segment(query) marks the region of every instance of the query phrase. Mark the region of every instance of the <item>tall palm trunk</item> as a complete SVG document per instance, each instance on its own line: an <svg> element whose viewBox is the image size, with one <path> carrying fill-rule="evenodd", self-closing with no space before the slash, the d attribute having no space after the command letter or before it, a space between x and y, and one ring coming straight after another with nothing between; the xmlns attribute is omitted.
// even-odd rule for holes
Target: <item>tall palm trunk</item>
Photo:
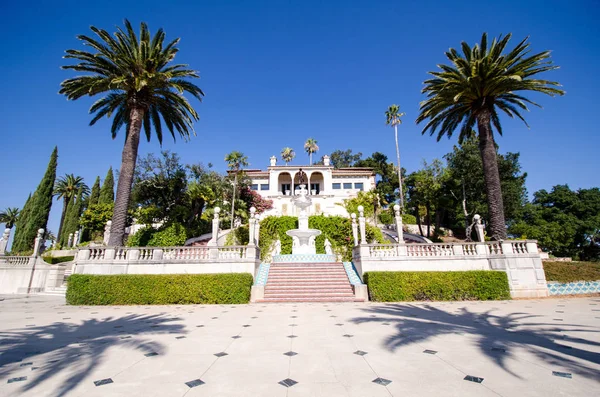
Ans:
<svg viewBox="0 0 600 397"><path fill-rule="evenodd" d="M486 187L486 191L490 224L490 237L494 240L502 240L507 238L502 193L497 161L497 156L496 149L490 122L490 110L483 110L477 116L477 120L479 135L479 147L483 165L484 177Z"/></svg>
<svg viewBox="0 0 600 397"><path fill-rule="evenodd" d="M312 165L312 152L309 152L309 165Z"/></svg>
<svg viewBox="0 0 600 397"><path fill-rule="evenodd" d="M122 155L122 160L119 174L116 197L115 201L110 234L108 246L122 246L127 218L127 214L137 157L140 138L140 132L145 113L145 109L138 107L133 107L130 112L130 121L127 129L127 135Z"/></svg>
<svg viewBox="0 0 600 397"><path fill-rule="evenodd" d="M394 126L395 130L395 136L396 150L397 158L398 172L399 184L400 206L400 210L402 213L404 205L403 194L402 183L401 174L400 157L398 139L397 129L397 125Z"/></svg>
<svg viewBox="0 0 600 397"><path fill-rule="evenodd" d="M65 218L67 209L68 207L69 201L67 197L63 197L63 206L60 221L59 228L57 236L57 241L61 241L61 237Z"/></svg>

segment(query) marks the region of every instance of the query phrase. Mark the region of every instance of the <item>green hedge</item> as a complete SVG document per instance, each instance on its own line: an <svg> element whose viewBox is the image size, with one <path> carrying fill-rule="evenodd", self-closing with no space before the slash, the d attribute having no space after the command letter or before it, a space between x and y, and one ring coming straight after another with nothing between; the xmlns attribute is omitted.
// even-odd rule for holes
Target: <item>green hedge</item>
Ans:
<svg viewBox="0 0 600 397"><path fill-rule="evenodd" d="M554 281L563 283L581 281L600 281L600 262L556 262L544 261L543 265L547 282L548 281Z"/></svg>
<svg viewBox="0 0 600 397"><path fill-rule="evenodd" d="M49 256L46 256L42 259L47 263L52 264L56 264L65 262L74 261L74 256L53 257Z"/></svg>
<svg viewBox="0 0 600 397"><path fill-rule="evenodd" d="M505 272L497 271L451 271L446 272L366 272L364 277L372 301L386 302L407 301L469 300L497 300L510 299L508 280Z"/></svg>
<svg viewBox="0 0 600 397"><path fill-rule="evenodd" d="M180 274L158 275L92 275L74 274L69 277L66 298L68 304L75 305L115 305L180 304L231 304L248 303L250 298L250 292L253 279L252 275L239 273L229 273L225 274Z"/></svg>

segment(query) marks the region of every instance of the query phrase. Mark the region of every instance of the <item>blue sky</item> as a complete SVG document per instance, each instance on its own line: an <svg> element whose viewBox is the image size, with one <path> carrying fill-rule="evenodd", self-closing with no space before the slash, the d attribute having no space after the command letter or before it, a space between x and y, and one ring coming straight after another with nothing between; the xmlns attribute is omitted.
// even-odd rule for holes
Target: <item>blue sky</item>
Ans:
<svg viewBox="0 0 600 397"><path fill-rule="evenodd" d="M136 25L145 20L153 31L163 26L169 38L182 37L177 61L201 72L198 84L207 94L202 104L194 103L202 119L195 126L198 135L187 143L165 139L162 148L176 151L185 163L213 163L217 170L225 171L224 155L236 149L248 155L252 168L266 168L270 155L276 155L288 145L298 151L294 164L308 164L308 156L301 151L307 137L316 138L321 149L317 157L337 149L348 149L368 155L379 150L394 159L394 131L385 125L384 110L394 102L407 114L399 130L402 164L410 172L450 151L455 139L437 142L415 125L423 82L438 63L445 63L444 51L465 41L474 44L485 30L491 36L513 32L512 44L529 35L533 51L553 50L553 61L562 68L545 76L562 83L567 93L564 97L531 96L544 106L525 115L532 128L503 117L504 136L496 138L502 152L520 152L523 169L528 173L527 188L531 192L565 182L573 188L599 187L598 156L600 136L595 118L600 81L597 71L600 60L600 4L596 1L486 1L474 2L390 1L148 1L106 2L1 2L0 14L4 16L0 71L3 95L0 110L0 137L3 167L0 176L0 208L23 205L28 193L34 190L41 179L53 147L59 145L58 175L70 173L82 175L90 186L97 175L104 177L109 166L119 169L124 134L111 141L108 120L89 128L91 97L71 103L57 93L60 82L74 74L60 69L65 49L82 48L75 35L91 34L90 24L111 31L127 17ZM62 205L55 202L48 227L56 233ZM156 140L140 144L140 155L161 150Z"/></svg>

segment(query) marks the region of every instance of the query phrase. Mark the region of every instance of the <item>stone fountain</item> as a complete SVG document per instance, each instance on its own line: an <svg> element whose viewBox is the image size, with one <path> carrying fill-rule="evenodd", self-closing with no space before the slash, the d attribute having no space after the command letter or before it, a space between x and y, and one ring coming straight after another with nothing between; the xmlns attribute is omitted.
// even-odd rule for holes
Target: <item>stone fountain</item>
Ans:
<svg viewBox="0 0 600 397"><path fill-rule="evenodd" d="M301 184L297 195L292 199L293 205L299 209L298 220L299 225L298 229L289 230L285 233L293 238L292 254L309 254L316 255L315 238L321 234L321 230L309 229L308 224L308 219L307 208L311 206L312 200L308 195L308 191L305 184Z"/></svg>

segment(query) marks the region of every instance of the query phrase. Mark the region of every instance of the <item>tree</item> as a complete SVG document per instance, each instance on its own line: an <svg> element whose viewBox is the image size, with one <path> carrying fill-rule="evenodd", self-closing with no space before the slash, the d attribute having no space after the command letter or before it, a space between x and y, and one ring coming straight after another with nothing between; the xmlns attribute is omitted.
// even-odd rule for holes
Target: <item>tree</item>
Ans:
<svg viewBox="0 0 600 397"><path fill-rule="evenodd" d="M282 160L286 163L286 165L290 162L295 158L295 153L293 149L289 147L285 147L281 152L281 156Z"/></svg>
<svg viewBox="0 0 600 397"><path fill-rule="evenodd" d="M556 69L552 64L549 51L529 55L529 45L527 37L508 53L503 53L512 35L495 38L488 49L487 42L487 34L483 33L480 43L471 48L466 42L462 43L462 55L452 48L445 54L453 66L439 65L441 71L430 72L434 77L424 82L425 86L422 91L428 98L420 104L420 113L417 119L418 124L428 119L421 133L437 134L438 141L446 134L449 138L460 125L459 142L468 136L477 123L479 146L483 164L492 239L498 240L506 238L506 228L498 166L496 161L497 155L492 126L502 136L502 131L498 109L512 118L517 117L526 123L520 112L528 109L526 104L539 105L515 92L522 91L534 91L552 96L565 94L556 82L531 78L540 73Z"/></svg>
<svg viewBox="0 0 600 397"><path fill-rule="evenodd" d="M229 170L234 173L234 180L232 194L232 198L231 205L232 203L231 216L231 229L233 229L234 223L235 211L234 213L235 203L235 192L237 188L238 173L242 167L246 167L249 165L248 161L248 157L241 152L237 151L233 151L225 156L225 161L227 162Z"/></svg>
<svg viewBox="0 0 600 397"><path fill-rule="evenodd" d="M88 206L98 204L100 195L100 178L98 175L93 186L89 197Z"/></svg>
<svg viewBox="0 0 600 397"><path fill-rule="evenodd" d="M30 212L34 202L33 195L30 193L15 223L16 229L13 237L12 252L20 252L15 250L15 242L21 240L22 236L25 232L28 223L29 217Z"/></svg>
<svg viewBox="0 0 600 397"><path fill-rule="evenodd" d="M223 199L229 189L229 185L223 176L217 172L211 169L213 165L206 167L201 164L188 165L191 180L188 184L187 194L189 202L190 216L187 223L189 228L195 222L199 222L203 214L206 209L211 209L222 204Z"/></svg>
<svg viewBox="0 0 600 397"><path fill-rule="evenodd" d="M125 30L118 28L113 37L105 30L91 27L97 38L79 35L78 39L95 51L67 50L65 58L75 59L79 63L62 67L91 74L68 79L61 83L60 93L66 95L69 100L75 100L85 96L106 95L94 103L90 109L95 115L89 124L92 125L105 116L113 118L111 130L113 140L124 125L126 131L110 237L109 246L122 245L127 219L127 215L142 126L146 137L150 141L153 127L159 143L162 143L163 132L162 125L163 121L174 140L176 131L185 141L194 133L193 123L200 118L183 94L187 92L201 101L204 92L187 79L200 77L196 71L188 69L186 65L170 65L178 51L176 39L164 46L165 32L160 28L152 38L145 22L140 24L139 40L129 21L124 20Z"/></svg>
<svg viewBox="0 0 600 397"><path fill-rule="evenodd" d="M457 228L464 224L466 237L470 238L467 228L471 223L473 214L484 214L488 212L485 191L485 183L482 159L480 153L476 136L475 133L464 139L461 145L455 145L452 151L443 157L447 162L449 176L443 187L443 194L449 200L447 204L448 226L452 228ZM497 153L497 161L501 185L505 219L508 225L518 219L526 202L527 192L525 186L527 174L522 172L518 153L511 153L501 154Z"/></svg>
<svg viewBox="0 0 600 397"><path fill-rule="evenodd" d="M386 125L390 125L394 127L395 135L395 139L397 159L397 170L399 183L398 184L399 188L400 206L402 211L404 207L404 197L402 187L401 167L400 162L400 155L399 151L398 138L397 127L401 122L401 117L405 115L405 114L399 111L399 106L395 104L392 104L385 113L386 117Z"/></svg>
<svg viewBox="0 0 600 397"><path fill-rule="evenodd" d="M31 206L24 218L27 223L23 227L22 233L19 233L19 240L15 239L13 243L12 250L16 252L24 252L32 250L38 229L46 229L49 216L52 204L54 183L56 178L56 172L58 153L57 147L55 147L51 155L45 174L32 197Z"/></svg>
<svg viewBox="0 0 600 397"><path fill-rule="evenodd" d="M108 221L111 220L114 209L114 204L94 204L88 206L88 208L84 210L80 218L80 225L85 230L83 242L88 239L91 241L102 241L105 226Z"/></svg>
<svg viewBox="0 0 600 397"><path fill-rule="evenodd" d="M61 246L66 246L68 243L70 233L74 235L79 228L81 214L82 214L85 197L85 191L83 186L81 186L71 199L65 218L62 235L60 236L58 241Z"/></svg>
<svg viewBox="0 0 600 397"><path fill-rule="evenodd" d="M136 169L132 194L132 203L147 208L153 208L155 218L166 223L175 222L185 222L188 213L186 200L187 178L185 167L181 163L178 155L169 151L161 151L160 158L151 153L140 159Z"/></svg>
<svg viewBox="0 0 600 397"><path fill-rule="evenodd" d="M98 201L99 204L109 204L114 203L114 174L111 166L107 172L105 179L100 190Z"/></svg>
<svg viewBox="0 0 600 397"><path fill-rule="evenodd" d="M6 228L11 229L15 225L18 220L19 214L19 208L13 207L8 207L0 213L0 223L4 223Z"/></svg>
<svg viewBox="0 0 600 397"><path fill-rule="evenodd" d="M363 153L352 154L352 149L347 150L337 150L333 151L330 155L330 161L333 166L337 169L342 168L353 167L356 163L360 161Z"/></svg>
<svg viewBox="0 0 600 397"><path fill-rule="evenodd" d="M310 138L305 142L304 147L305 151L309 154L309 165L312 165L312 154L317 152L319 149L316 139Z"/></svg>
<svg viewBox="0 0 600 397"><path fill-rule="evenodd" d="M58 240L61 241L63 228L68 205L79 189L82 188L85 195L89 194L89 187L83 182L83 177L72 174L66 174L65 176L58 178L55 184L53 193L57 198L63 200L63 207L61 215L60 224L59 222Z"/></svg>
<svg viewBox="0 0 600 397"><path fill-rule="evenodd" d="M447 171L442 162L438 159L434 159L432 163L428 164L424 161L422 169L415 172L407 177L407 183L410 202L415 210L415 215L420 228L421 235L423 235L421 228L421 219L420 207L424 207L427 221L427 237L431 237L431 223L432 225L431 215L434 211L436 215L436 231L439 230L442 215L441 210L445 208L443 195L441 194L443 185L447 177Z"/></svg>
<svg viewBox="0 0 600 397"><path fill-rule="evenodd" d="M273 208L273 200L266 199L261 196L257 191L251 190L248 186L244 186L240 192L240 199L245 203L248 210L252 207L256 208L256 213L260 214L264 212Z"/></svg>
<svg viewBox="0 0 600 397"><path fill-rule="evenodd" d="M582 260L600 260L600 188L582 189L573 192L567 185L556 185L550 192L543 190L534 193L534 199L524 207L521 219L513 223L509 228L509 233L515 237L522 238L537 239L540 247L556 256L567 256Z"/></svg>
<svg viewBox="0 0 600 397"><path fill-rule="evenodd" d="M392 203L397 199L396 189L398 189L398 175L392 162L388 162L388 157L384 154L379 152L375 152L369 157L358 161L353 165L356 167L365 167L372 168L374 173L376 174L376 192L379 194L385 205ZM402 169L402 176L406 173L406 169Z"/></svg>

